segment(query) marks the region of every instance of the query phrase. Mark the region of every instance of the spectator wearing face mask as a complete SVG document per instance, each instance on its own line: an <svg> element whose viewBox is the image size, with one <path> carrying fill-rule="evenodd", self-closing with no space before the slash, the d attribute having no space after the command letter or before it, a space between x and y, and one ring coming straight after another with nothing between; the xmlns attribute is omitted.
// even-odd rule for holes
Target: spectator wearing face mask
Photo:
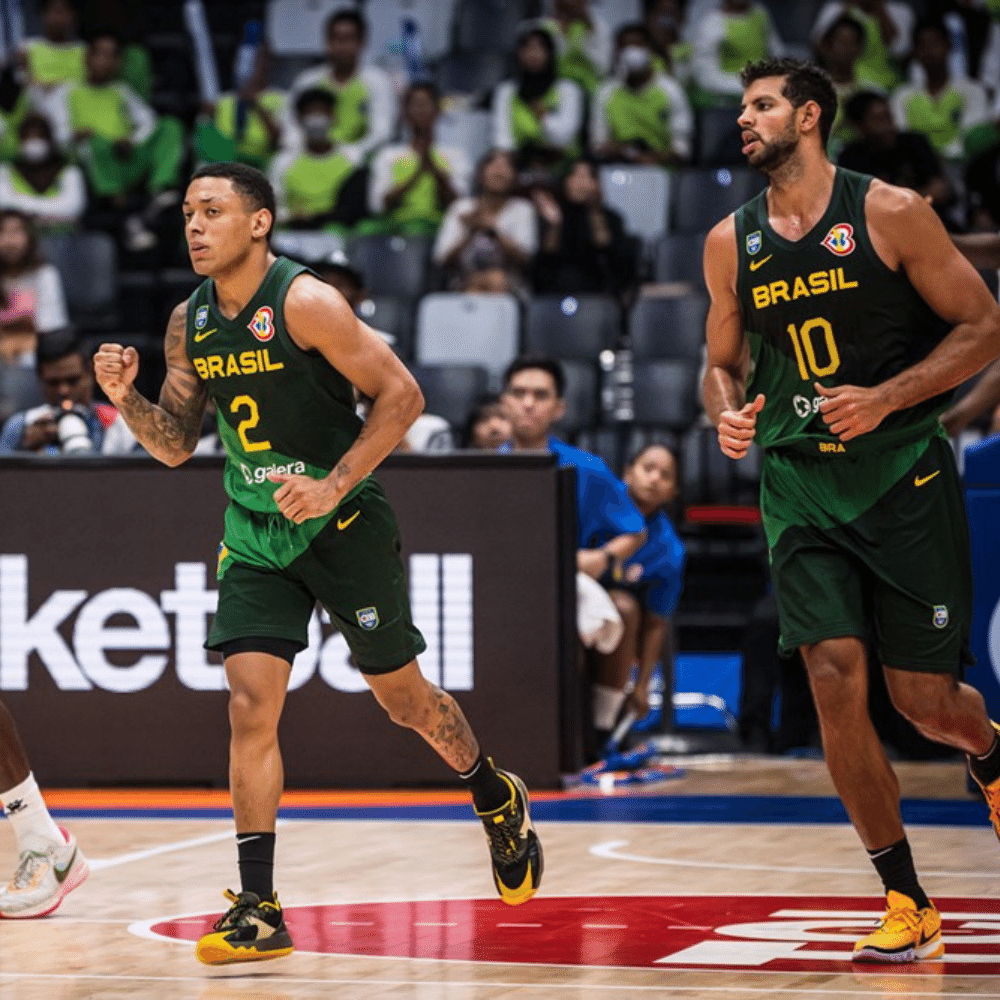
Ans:
<svg viewBox="0 0 1000 1000"><path fill-rule="evenodd" d="M684 30L687 0L643 0L643 22L649 37L652 51L654 68L657 72L670 74L685 87L691 82L692 70L693 46L685 39Z"/></svg>
<svg viewBox="0 0 1000 1000"><path fill-rule="evenodd" d="M655 71L648 33L642 24L630 24L619 29L616 40L616 78L608 81L598 91L594 99L591 122L591 140L597 156L602 159L666 166L680 165L690 158L692 145L693 115L683 89L672 77Z"/></svg>
<svg viewBox="0 0 1000 1000"><path fill-rule="evenodd" d="M611 60L611 29L603 19L593 11L589 0L553 0L551 17L545 18L542 23L556 40L558 51L558 76L576 82L588 95L593 93L610 68Z"/></svg>
<svg viewBox="0 0 1000 1000"><path fill-rule="evenodd" d="M86 185L80 168L66 160L54 143L51 126L45 116L30 114L22 120L18 132L19 143L16 156L11 163L0 164L0 209L13 209L35 218L36 228L42 231L75 227L86 207Z"/></svg>

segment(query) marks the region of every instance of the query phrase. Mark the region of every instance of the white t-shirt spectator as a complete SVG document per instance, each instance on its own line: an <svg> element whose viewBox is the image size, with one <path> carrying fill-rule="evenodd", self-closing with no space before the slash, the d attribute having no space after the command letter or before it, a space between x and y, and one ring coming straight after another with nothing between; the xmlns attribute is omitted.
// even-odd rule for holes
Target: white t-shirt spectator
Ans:
<svg viewBox="0 0 1000 1000"><path fill-rule="evenodd" d="M531 257L536 253L538 245L538 231L537 216L533 205L529 200L518 197L511 197L497 217L494 228L520 247ZM452 250L461 243L466 233L466 227L461 218L475 209L477 200L473 197L456 199L449 207L437 235L433 250L434 263L441 266Z"/></svg>

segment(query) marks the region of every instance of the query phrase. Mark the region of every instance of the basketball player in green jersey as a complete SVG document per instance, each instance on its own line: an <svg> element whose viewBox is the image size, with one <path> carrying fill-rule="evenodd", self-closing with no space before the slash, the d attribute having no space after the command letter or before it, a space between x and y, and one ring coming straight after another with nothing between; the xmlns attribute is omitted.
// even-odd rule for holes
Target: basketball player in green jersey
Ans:
<svg viewBox="0 0 1000 1000"><path fill-rule="evenodd" d="M369 474L396 446L423 407L420 390L407 370L377 335L358 321L341 295L301 266L270 253L268 239L275 212L273 191L263 174L242 164L222 163L198 169L189 185L183 207L191 265L206 281L171 315L165 341L167 376L156 406L133 388L139 360L134 350L104 343L94 359L98 381L145 448L166 465L177 466L194 452L206 401L214 399L227 458L223 481L230 500L219 555L219 605L206 645L222 653L230 692L231 751L230 774L242 892L226 894L233 906L198 944L197 956L208 965L257 960L289 955L293 948L272 883L275 819L284 781L277 729L294 655L307 645L307 623L318 599L342 632L364 677L393 722L417 731L467 784L488 833L496 887L506 903L519 904L534 895L542 873L542 851L530 821L527 792L516 775L493 769L454 699L422 677L415 657L426 647L411 619L396 522L382 489ZM355 414L353 385L374 401L365 424Z"/></svg>
<svg viewBox="0 0 1000 1000"><path fill-rule="evenodd" d="M739 459L755 439L763 449L761 509L769 549L784 652L801 648L819 715L826 761L836 789L888 892L887 911L878 928L855 945L855 959L904 962L944 955L939 915L919 884L900 818L898 785L866 710L866 640L875 644L895 706L926 736L966 752L1000 836L1000 742L979 694L960 679L967 663L972 591L967 521L957 471L938 419L952 389L1000 353L1000 311L981 280L952 244L935 214L919 195L833 166L824 153L837 102L830 79L817 67L793 60L771 60L746 66L740 126L747 161L768 175L769 188L712 229L705 248L705 272L712 300L707 326L708 360L703 397L725 455Z"/></svg>

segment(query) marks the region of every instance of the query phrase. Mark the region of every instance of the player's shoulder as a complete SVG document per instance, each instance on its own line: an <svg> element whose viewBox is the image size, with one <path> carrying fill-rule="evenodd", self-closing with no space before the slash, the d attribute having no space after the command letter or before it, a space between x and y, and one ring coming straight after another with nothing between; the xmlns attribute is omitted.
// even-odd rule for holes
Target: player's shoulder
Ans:
<svg viewBox="0 0 1000 1000"><path fill-rule="evenodd" d="M898 221L916 215L921 215L931 210L924 197L914 190L897 186L873 177L865 196L865 211L870 220Z"/></svg>
<svg viewBox="0 0 1000 1000"><path fill-rule="evenodd" d="M189 307L192 296L183 300L173 307L168 323L168 329L172 331L185 331Z"/></svg>
<svg viewBox="0 0 1000 1000"><path fill-rule="evenodd" d="M735 273L737 266L737 246L735 213L730 213L712 227L706 236L704 250L704 263L706 272L711 270L727 273Z"/></svg>
<svg viewBox="0 0 1000 1000"><path fill-rule="evenodd" d="M355 316L343 296L334 288L306 269L292 278L284 300L285 320L293 323L322 315L325 320L332 319L336 320Z"/></svg>

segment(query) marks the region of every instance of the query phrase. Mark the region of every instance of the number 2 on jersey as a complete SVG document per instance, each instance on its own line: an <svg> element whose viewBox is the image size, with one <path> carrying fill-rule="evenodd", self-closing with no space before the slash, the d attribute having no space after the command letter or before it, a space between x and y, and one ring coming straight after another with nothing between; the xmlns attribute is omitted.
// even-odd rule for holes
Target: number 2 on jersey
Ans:
<svg viewBox="0 0 1000 1000"><path fill-rule="evenodd" d="M249 410L249 416L238 424L237 432L246 452L253 452L270 449L272 444L267 440L256 442L249 440L246 432L256 427L259 422L259 411L256 401L248 395L240 395L233 399L230 408L231 413L236 414L245 407Z"/></svg>
<svg viewBox="0 0 1000 1000"><path fill-rule="evenodd" d="M810 371L816 378L834 374L840 366L839 353L831 325L826 319L817 317L806 321L797 330L794 324L789 324L788 329L794 349L801 378L806 381L810 380ZM812 335L814 330L822 330L828 359L828 363L822 366L818 363Z"/></svg>

